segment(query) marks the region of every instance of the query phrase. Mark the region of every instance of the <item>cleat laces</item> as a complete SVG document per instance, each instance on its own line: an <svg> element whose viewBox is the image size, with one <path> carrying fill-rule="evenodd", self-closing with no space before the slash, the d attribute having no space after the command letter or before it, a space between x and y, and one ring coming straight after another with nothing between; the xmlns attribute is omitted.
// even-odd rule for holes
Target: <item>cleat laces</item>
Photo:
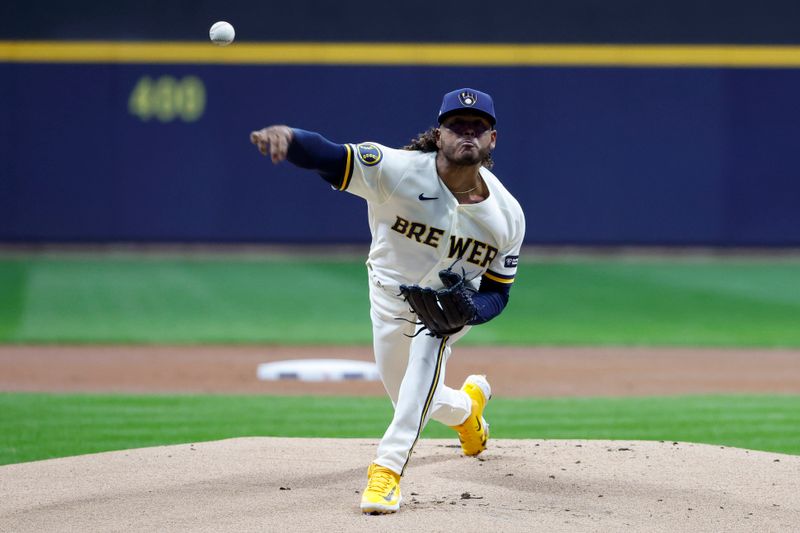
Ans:
<svg viewBox="0 0 800 533"><path fill-rule="evenodd" d="M376 492L382 495L388 492L394 481L393 477L388 473L381 471L376 471L369 478L367 490L371 492Z"/></svg>

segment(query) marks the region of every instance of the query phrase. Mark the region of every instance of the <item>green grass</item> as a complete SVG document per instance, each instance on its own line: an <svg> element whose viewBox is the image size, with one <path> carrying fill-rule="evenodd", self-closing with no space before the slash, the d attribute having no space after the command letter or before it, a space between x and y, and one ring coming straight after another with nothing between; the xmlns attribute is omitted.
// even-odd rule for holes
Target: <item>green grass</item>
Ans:
<svg viewBox="0 0 800 533"><path fill-rule="evenodd" d="M113 450L251 436L380 438L391 416L391 404L384 398L172 395L140 396L127 395L0 393L0 464L5 464ZM495 438L662 440L707 443L800 455L800 396L733 396L729 395L632 398L515 399L496 398L487 411ZM431 438L454 437L450 429L432 421L422 436Z"/></svg>
<svg viewBox="0 0 800 533"><path fill-rule="evenodd" d="M33 257L18 259L0 259L0 343L207 343L370 344L370 335L366 272L362 261L332 262L305 259L233 258L198 258L170 259L100 256L86 258ZM756 260L628 261L600 260L522 264L506 312L488 324L476 328L461 342L465 344L729 346L800 347L800 262Z"/></svg>
<svg viewBox="0 0 800 533"><path fill-rule="evenodd" d="M73 342L105 343L188 343L255 342L363 342L370 333L364 267L353 263L322 263L250 261L118 259L76 260L46 260L0 261L0 272L11 272L15 275L0 275L0 294L7 292L19 295L1 306L11 308L0 316L9 315L6 325L0 325L0 342L37 343Z"/></svg>

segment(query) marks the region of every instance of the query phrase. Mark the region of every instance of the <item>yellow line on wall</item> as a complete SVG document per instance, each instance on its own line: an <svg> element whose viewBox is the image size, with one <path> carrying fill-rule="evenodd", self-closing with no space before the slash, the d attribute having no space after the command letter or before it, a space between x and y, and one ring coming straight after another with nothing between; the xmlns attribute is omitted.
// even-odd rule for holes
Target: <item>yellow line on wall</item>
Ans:
<svg viewBox="0 0 800 533"><path fill-rule="evenodd" d="M208 42L130 42L108 41L0 41L0 62L37 63L143 63L285 65L390 65L413 66L567 66L612 67L673 67L788 68L800 67L800 46L682 45L625 45L611 44L589 45L532 44L355 43L260 43L242 42L219 48Z"/></svg>

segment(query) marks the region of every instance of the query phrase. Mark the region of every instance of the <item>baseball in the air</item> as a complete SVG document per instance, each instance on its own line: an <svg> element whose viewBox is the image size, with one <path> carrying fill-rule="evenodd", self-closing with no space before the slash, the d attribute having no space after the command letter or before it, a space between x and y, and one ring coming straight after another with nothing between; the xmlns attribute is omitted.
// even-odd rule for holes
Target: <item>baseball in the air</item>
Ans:
<svg viewBox="0 0 800 533"><path fill-rule="evenodd" d="M235 31L232 25L225 21L218 21L212 25L209 32L210 40L215 44L221 46L226 46L233 42L235 35Z"/></svg>

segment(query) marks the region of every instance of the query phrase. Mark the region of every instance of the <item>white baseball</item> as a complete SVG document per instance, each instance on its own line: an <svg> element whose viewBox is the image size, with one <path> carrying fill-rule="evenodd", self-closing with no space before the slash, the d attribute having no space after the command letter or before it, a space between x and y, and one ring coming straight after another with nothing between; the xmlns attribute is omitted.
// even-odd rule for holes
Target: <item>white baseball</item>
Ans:
<svg viewBox="0 0 800 533"><path fill-rule="evenodd" d="M235 35L235 31L232 25L225 21L218 21L212 25L209 32L210 40L215 44L221 46L225 46L233 42Z"/></svg>

